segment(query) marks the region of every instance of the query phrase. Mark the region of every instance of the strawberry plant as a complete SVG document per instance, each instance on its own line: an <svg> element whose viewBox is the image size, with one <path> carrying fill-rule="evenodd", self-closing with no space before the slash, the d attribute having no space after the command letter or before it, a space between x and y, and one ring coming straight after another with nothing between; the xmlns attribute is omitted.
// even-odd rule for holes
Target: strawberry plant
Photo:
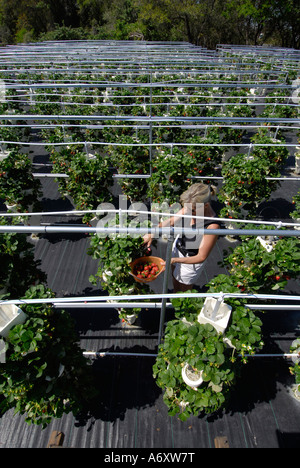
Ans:
<svg viewBox="0 0 300 468"><path fill-rule="evenodd" d="M150 179L148 179L148 188L147 195L155 202L161 202L166 201L170 204L178 202L180 194L191 184L191 178L192 172L196 173L193 168L196 164L195 160L190 152L183 153L179 148L175 147L172 152L169 148L159 150L152 159L153 171Z"/></svg>
<svg viewBox="0 0 300 468"><path fill-rule="evenodd" d="M300 342L299 338L294 341L290 347L290 353L293 354L298 354L298 356L293 358L293 364L289 369L291 374L295 376L295 383L294 392L297 399L299 400L300 396Z"/></svg>
<svg viewBox="0 0 300 468"><path fill-rule="evenodd" d="M40 195L40 181L32 176L32 165L27 155L19 153L17 150L13 149L5 159L0 162L0 198L4 200L7 205L17 205L16 210L20 212L28 211L30 206L37 203L37 199Z"/></svg>
<svg viewBox="0 0 300 468"><path fill-rule="evenodd" d="M256 144L271 145L269 146L255 146L253 150L253 156L263 158L268 161L271 169L278 167L281 168L286 161L289 155L289 152L287 148L284 144L284 139L276 139L268 135L268 131L265 129L259 131L251 138L251 142L255 145ZM275 144L277 146L271 146Z"/></svg>
<svg viewBox="0 0 300 468"><path fill-rule="evenodd" d="M171 204L177 203L182 192L186 190L192 182L191 176L213 176L216 165L220 162L221 156L221 152L217 147L207 146L197 146L193 143L209 143L211 139L198 137L192 137L186 142L194 144L183 148L177 146L172 149L168 148L159 148L153 158L152 163L153 171L151 176L148 180L148 197L157 203L168 202ZM209 184L209 179L205 181Z"/></svg>
<svg viewBox="0 0 300 468"><path fill-rule="evenodd" d="M52 151L51 155L51 159L53 163L53 173L66 173L69 178L58 178L57 180L60 192L64 196L67 194L71 196L74 201L77 210L95 210L99 204L112 199L109 190L112 186L112 177L107 159L97 154L94 158L89 158L87 154L71 146L70 148L65 148L58 152ZM87 214L83 216L84 223L89 221L95 216L92 214Z"/></svg>
<svg viewBox="0 0 300 468"><path fill-rule="evenodd" d="M116 167L120 174L149 174L149 149L147 146L148 141L138 139L125 135L118 138L117 143L121 143L122 147L116 145L107 147L110 157L110 165ZM121 187L124 194L129 197L131 201L143 201L146 197L147 184L145 179L139 178L125 178L121 180ZM141 145L144 141L145 146Z"/></svg>
<svg viewBox="0 0 300 468"><path fill-rule="evenodd" d="M253 237L241 236L242 243L234 249L230 248L230 253L226 252L222 263L228 270L229 276L225 281L233 287L232 291L226 287L223 291L230 292L238 291L249 293L269 293L284 288L289 279L298 277L300 269L300 243L298 237L283 237L276 239L276 243L273 249L269 251L264 248L257 238ZM216 287L220 281L219 291L221 291L224 278L223 277L213 279L212 284ZM270 228L270 235L273 233ZM251 230L251 225L247 227ZM265 225L264 229L269 229Z"/></svg>
<svg viewBox="0 0 300 468"><path fill-rule="evenodd" d="M108 292L110 296L122 295L143 294L149 293L149 288L147 285L137 282L131 274L131 270L130 263L137 258L145 255L145 250L143 238L139 236L135 237L124 235L115 234L104 237L96 235L91 236L88 254L99 261L97 273L89 278L90 282L95 285L99 283L102 289ZM133 313L138 313L141 309L133 309ZM121 316L126 319L126 312Z"/></svg>
<svg viewBox="0 0 300 468"><path fill-rule="evenodd" d="M10 330L6 345L6 363L0 366L0 389L1 393L0 412L3 413L13 407L16 413L25 414L25 421L29 424L41 425L44 429L54 418L61 418L63 414L71 412L75 415L82 409L84 404L96 395L92 382L92 375L87 361L84 357L78 343L78 339L71 316L64 311L55 311L52 306L46 304L38 305L23 305L22 310L28 315L24 324L16 325ZM53 293L44 286L29 288L24 295L24 299L30 299L55 297Z"/></svg>
<svg viewBox="0 0 300 468"><path fill-rule="evenodd" d="M299 223L300 215L300 192L299 190L295 196L294 195L292 202L293 200L294 207L293 211L290 214L290 216L294 219L298 220Z"/></svg>
<svg viewBox="0 0 300 468"><path fill-rule="evenodd" d="M163 399L168 408L168 414L172 416L176 415L184 422L192 415L197 416L202 413L211 413L221 408L226 402L235 379L235 374L229 353L226 352L226 346L223 341L222 335L218 334L212 325L195 323L189 324L180 320L174 320L167 323L164 342L160 347L153 369L153 375L158 386L164 390ZM182 369L187 362L194 370L202 371L203 383L199 388L189 387L182 378Z"/></svg>
<svg viewBox="0 0 300 468"><path fill-rule="evenodd" d="M244 154L238 154L231 157L229 161L223 163L222 170L223 184L220 189L218 198L225 205L220 212L221 217L231 217L240 218L243 209L247 212L249 217L255 217L258 205L264 200L268 200L273 191L278 187L279 183L277 180L267 180L267 177L280 177L279 167L275 164L271 165L267 159L255 154L251 159L247 159Z"/></svg>
<svg viewBox="0 0 300 468"><path fill-rule="evenodd" d="M179 419L186 421L192 414L196 416L202 413L211 413L221 408L228 402L232 385L236 383L236 378L242 365L247 363L249 355L253 355L257 350L262 348L261 329L262 322L253 311L245 307L244 301L237 299L226 299L226 303L231 305L232 313L228 326L223 335L217 332L211 324L199 324L197 318L204 304L204 298L179 298L173 297L172 302L176 319L167 324L164 341L160 347L156 361L153 367L153 374L158 386L164 390L163 398L169 410L169 415L173 416L178 414ZM203 383L197 388L186 386L182 376L182 369L186 363L190 365L194 371L202 372ZM221 290L215 283L211 282L208 292L220 292L226 290L224 281L220 281Z"/></svg>
<svg viewBox="0 0 300 468"><path fill-rule="evenodd" d="M46 275L39 269L40 263L34 259L34 249L33 245L29 243L26 237L22 233L9 232L0 234L0 287L4 292L5 296L16 298L25 293L26 290L33 284L47 280L46 279ZM10 223L7 218L1 217L0 220L0 224L4 225L11 224L18 224L19 220L13 217Z"/></svg>

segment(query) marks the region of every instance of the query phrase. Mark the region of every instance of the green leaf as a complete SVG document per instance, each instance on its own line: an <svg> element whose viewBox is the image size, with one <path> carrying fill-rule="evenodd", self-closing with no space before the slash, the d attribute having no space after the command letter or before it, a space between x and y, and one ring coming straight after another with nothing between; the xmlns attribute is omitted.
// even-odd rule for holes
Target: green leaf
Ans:
<svg viewBox="0 0 300 468"><path fill-rule="evenodd" d="M38 370L38 372L36 376L36 378L38 378L42 376L43 372L46 368L47 366L47 362L45 362Z"/></svg>

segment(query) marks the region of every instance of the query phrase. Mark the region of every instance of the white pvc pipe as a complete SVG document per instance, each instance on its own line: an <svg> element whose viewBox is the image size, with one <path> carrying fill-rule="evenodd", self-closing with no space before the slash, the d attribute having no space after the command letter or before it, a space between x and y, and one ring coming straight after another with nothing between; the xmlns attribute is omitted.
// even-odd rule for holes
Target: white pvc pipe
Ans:
<svg viewBox="0 0 300 468"><path fill-rule="evenodd" d="M218 298L222 296L224 300L232 298L251 299L255 300L259 299L266 300L275 300L298 301L300 300L300 296L268 294L232 293L183 293L179 292L177 293L155 294L139 294L110 296L94 296L66 298L67 297L59 298L25 299L13 299L0 301L2 302L0 303L21 305L32 304L59 304L60 308L64 304L70 305L75 303L77 304L81 303L82 305L90 303L97 305L99 302L114 301L119 304L123 301L148 300L152 301L164 299L181 298L190 298L190 299L202 297L204 298L209 297ZM148 302L144 302L144 307L147 308Z"/></svg>
<svg viewBox="0 0 300 468"><path fill-rule="evenodd" d="M69 174L55 173L32 173L33 176L37 178L69 178ZM113 174L112 177L114 178L118 178L122 179L129 178L144 179L149 178L152 176L149 174ZM264 179L269 180L292 181L296 181L300 180L300 177L267 177ZM219 180L223 180L223 177L209 176L190 176L191 179L200 179ZM43 166L43 164L36 163L36 165Z"/></svg>
<svg viewBox="0 0 300 468"><path fill-rule="evenodd" d="M83 355L87 357L93 357L98 358L96 357L117 356L140 357L156 357L158 356L157 352L156 354L148 353L129 353L121 352L99 351L85 351L84 350ZM299 354L295 354L283 353L281 354L257 354L251 355L253 354L237 355L240 357L263 358L275 357L276 358L285 358L289 359L295 357L300 357Z"/></svg>
<svg viewBox="0 0 300 468"><path fill-rule="evenodd" d="M7 141L1 140L0 144L10 144L26 146L26 145L31 146L76 146L83 145L81 146L90 145L109 146L132 147L165 147L170 148L178 146L179 147L242 147L247 148L251 147L252 149L257 146L258 147L291 147L291 148L299 146L298 142L293 144L283 142L279 143L250 143L231 143L186 143L182 142L162 143L161 142L155 143L137 143L99 142L90 141L78 142L79 141L71 142L58 142L54 143L44 142L34 142L12 141ZM297 126L292 128L296 130ZM57 126L61 127L61 125L57 125ZM287 128L285 127L279 127L282 128ZM86 128L84 125L82 127ZM277 128L277 126L273 128Z"/></svg>
<svg viewBox="0 0 300 468"><path fill-rule="evenodd" d="M104 115L65 115L59 114L55 115L51 114L51 115L10 114L0 114L0 120L11 120L15 121L20 120L38 121L43 120L61 120L65 121L72 120L90 120L101 121L106 120L144 122L150 123L157 122L167 122L172 121L176 122L180 121L185 122L242 122L272 123L279 123L298 124L300 119L294 118L248 117L226 117L222 116L210 117L187 117L177 116L179 117L144 116Z"/></svg>
<svg viewBox="0 0 300 468"><path fill-rule="evenodd" d="M145 353L133 353L119 352L99 351L85 351L84 350L83 355L87 357L95 357L118 356L138 357L157 357L157 354Z"/></svg>
<svg viewBox="0 0 300 468"><path fill-rule="evenodd" d="M130 215L143 214L152 215L156 217L168 216L171 217L175 215L169 212L136 210L136 209L127 210L122 208L120 209L101 209L99 208L94 210L71 210L67 211L45 212L11 213L5 212L0 214L2 217L23 217L34 216L73 215L94 214L98 215L106 213L124 214L125 213ZM263 221L239 219L232 218L232 219L191 215L176 214L177 217L184 218L194 218L198 220L203 220L207 219L213 221L218 221L232 223L237 223L257 225L267 225L274 226L278 228L286 226L300 226L300 224L295 222L269 221ZM173 230L184 229L184 232L197 232L198 231L194 229L190 231L190 228L185 227L181 228L169 228L171 227L161 228L155 227L151 228L143 227L145 228L136 228L136 233L141 232L149 232L149 228L152 233L154 229L156 234L158 230L164 230L163 233L168 233ZM0 233L2 227L9 228L9 231L13 231L17 226L0 226ZM106 230L109 229L113 229L113 232L119 232L117 227L113 227L109 228L101 228ZM85 232L90 227L84 227ZM270 235L270 230L267 234L260 234L263 235ZM293 231L293 235L299 235ZM235 230L230 230L231 234ZM217 232L222 233L221 229ZM287 232L285 231L280 231L280 233ZM21 228L24 226L19 226L17 228ZM244 230L247 234L250 232ZM78 226L75 230L79 230ZM274 234L274 230L272 230L272 234ZM216 230L211 230L215 233ZM256 232L262 232L261 230Z"/></svg>
<svg viewBox="0 0 300 468"><path fill-rule="evenodd" d="M161 308L161 303L155 302L124 302L118 301L114 302L110 302L110 298L108 302L103 303L89 302L75 302L68 304L69 303L56 302L52 305L57 308L76 308L80 307L89 308L116 308L114 309L123 308L135 308L152 309ZM165 307L172 308L172 303L167 303Z"/></svg>
<svg viewBox="0 0 300 468"><path fill-rule="evenodd" d="M4 226L0 225L0 233L38 233L45 234L62 233L93 234L102 233L106 235L113 234L123 234L127 235L134 234L142 235L151 233L158 237L159 235L164 234L171 236L184 233L194 235L210 235L225 236L229 235L236 236L246 235L255 236L269 236L271 231L273 235L284 237L300 237L300 232L297 230L287 230L283 231L279 230L265 230L229 229L210 229L174 228L150 228L144 227L138 228L122 227L107 228L83 226L77 227L73 226L73 227L61 225L43 226Z"/></svg>

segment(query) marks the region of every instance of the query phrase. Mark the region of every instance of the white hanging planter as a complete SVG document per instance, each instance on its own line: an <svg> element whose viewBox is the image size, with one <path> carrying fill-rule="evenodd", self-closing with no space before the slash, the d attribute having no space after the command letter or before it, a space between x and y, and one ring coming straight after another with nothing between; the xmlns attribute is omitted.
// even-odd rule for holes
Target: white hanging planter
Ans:
<svg viewBox="0 0 300 468"><path fill-rule="evenodd" d="M273 236L258 236L257 239L258 239L260 243L267 252L271 252L276 245L277 241L275 237Z"/></svg>
<svg viewBox="0 0 300 468"><path fill-rule="evenodd" d="M96 216L90 220L89 223L91 227L97 227L98 221L99 223L99 218Z"/></svg>
<svg viewBox="0 0 300 468"><path fill-rule="evenodd" d="M294 226L294 229L299 230L300 230L300 222L300 218L297 218L293 220L298 224L299 224L299 226Z"/></svg>
<svg viewBox="0 0 300 468"><path fill-rule="evenodd" d="M109 277L113 275L112 271L106 270L102 273L102 277L103 281L108 282L108 277Z"/></svg>
<svg viewBox="0 0 300 468"><path fill-rule="evenodd" d="M95 154L91 153L87 153L86 155L86 159L88 160L92 160L97 158Z"/></svg>
<svg viewBox="0 0 300 468"><path fill-rule="evenodd" d="M182 377L185 383L189 386L195 389L200 386L203 382L203 380L202 375L203 371L194 371L194 369L187 362L182 369Z"/></svg>
<svg viewBox="0 0 300 468"><path fill-rule="evenodd" d="M233 222L228 222L230 223L226 223L226 228L229 230L237 229L237 224ZM237 240L236 236L232 235L226 235L225 238L230 242L237 242ZM232 217L234 213L232 212L230 212L230 214Z"/></svg>
<svg viewBox="0 0 300 468"><path fill-rule="evenodd" d="M17 212L17 204L10 205L10 204L5 203L5 205L8 211L13 212Z"/></svg>
<svg viewBox="0 0 300 468"><path fill-rule="evenodd" d="M296 174L300 174L300 146L298 146L296 147L295 158L295 172Z"/></svg>
<svg viewBox="0 0 300 468"><path fill-rule="evenodd" d="M212 325L219 333L223 333L227 326L231 315L232 307L228 305L223 302L222 298L216 299L208 296L205 300L203 307L200 312L197 319L199 323L204 324L208 323Z"/></svg>
<svg viewBox="0 0 300 468"><path fill-rule="evenodd" d="M235 236L232 236L228 234L229 235L225 236L228 241L231 242L237 242L237 240ZM232 223L228 223L227 225L227 229L236 229L236 225Z"/></svg>
<svg viewBox="0 0 300 468"><path fill-rule="evenodd" d="M300 358L299 359L300 353L300 338L296 338L292 343L291 348L293 348L293 354L297 354L297 356L292 356L292 361L295 365L300 363L299 362ZM299 402L300 400L300 384L293 384L291 387L292 394Z"/></svg>
<svg viewBox="0 0 300 468"><path fill-rule="evenodd" d="M297 356L292 356L292 360L294 364L298 364L300 359L299 357L300 355L300 338L296 338L292 343L291 347L296 349L293 352L293 353L299 355Z"/></svg>
<svg viewBox="0 0 300 468"><path fill-rule="evenodd" d="M126 309L124 308L117 308L118 312L119 315L123 314L123 321L130 325L133 325L137 319L138 315L138 314L135 313L131 314L126 314ZM112 302L114 301L110 301L108 302ZM125 319L124 317L125 314Z"/></svg>
<svg viewBox="0 0 300 468"><path fill-rule="evenodd" d="M3 150L1 151L0 152L0 162L7 158L10 153L10 151L7 151Z"/></svg>
<svg viewBox="0 0 300 468"><path fill-rule="evenodd" d="M133 325L135 322L138 316L137 314L126 314L126 318L124 318L125 322L129 324L129 325ZM124 309L120 308L119 310L118 308L118 312L119 314L124 313Z"/></svg>
<svg viewBox="0 0 300 468"><path fill-rule="evenodd" d="M7 337L11 328L16 325L24 323L26 319L27 315L19 308L13 304L4 304L0 306L0 335L5 338Z"/></svg>
<svg viewBox="0 0 300 468"><path fill-rule="evenodd" d="M297 384L293 386L292 390L295 397L299 402L300 400L300 384Z"/></svg>

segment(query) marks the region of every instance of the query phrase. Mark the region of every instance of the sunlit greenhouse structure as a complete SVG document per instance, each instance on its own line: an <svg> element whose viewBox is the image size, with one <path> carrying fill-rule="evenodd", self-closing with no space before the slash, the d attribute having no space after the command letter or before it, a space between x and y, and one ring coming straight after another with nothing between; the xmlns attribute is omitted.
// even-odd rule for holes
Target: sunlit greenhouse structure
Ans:
<svg viewBox="0 0 300 468"><path fill-rule="evenodd" d="M63 446L83 448L192 449L220 447L245 448L279 448L300 447L300 375L299 371L300 273L300 132L299 115L300 51L284 48L222 45L212 51L183 42L105 41L35 42L3 47L0 52L1 106L0 147L0 371L0 447L46 447L55 443L55 433ZM181 233L195 235L187 215L178 227L161 227L160 223L180 209L180 194L198 182L216 187L217 193L212 202L216 219L222 223L219 230L203 229L204 214L196 213L198 234L218 234L218 240L203 269L199 281L190 292L173 292L171 254L174 238ZM144 256L164 259L163 271L150 281L136 281L131 263ZM150 232L154 238L150 253L145 246L143 236Z"/></svg>

